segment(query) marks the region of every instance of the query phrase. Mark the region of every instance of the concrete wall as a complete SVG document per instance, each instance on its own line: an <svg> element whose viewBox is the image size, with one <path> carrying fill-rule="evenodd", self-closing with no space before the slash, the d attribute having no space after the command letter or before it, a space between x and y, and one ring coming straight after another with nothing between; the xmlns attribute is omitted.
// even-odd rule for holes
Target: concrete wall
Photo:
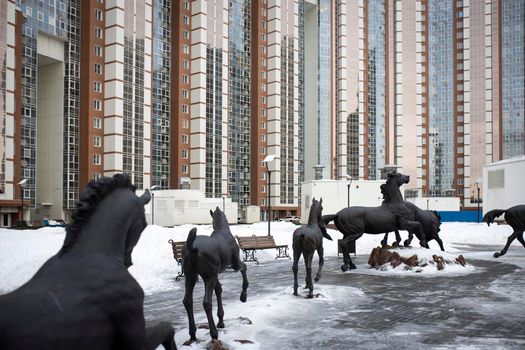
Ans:
<svg viewBox="0 0 525 350"><path fill-rule="evenodd" d="M38 112L37 121L37 161L36 198L37 206L41 209L39 214L35 215L35 219L39 219L43 216L48 216L52 218L63 218L63 174L64 170L63 157L63 115L64 83L63 42L40 34L38 38L38 57L39 65L38 69L37 108Z"/></svg>
<svg viewBox="0 0 525 350"><path fill-rule="evenodd" d="M302 196L301 223L307 223L311 204L313 198L318 199L323 198L323 215L334 214L348 205L348 181L338 180L315 180L302 183ZM386 182L384 180L355 180L351 182L350 191L350 206L380 206L383 198L380 189L380 185ZM403 194L403 187L401 191Z"/></svg>
<svg viewBox="0 0 525 350"><path fill-rule="evenodd" d="M230 198L206 198L203 192L196 190L161 190L154 191L152 201L145 207L147 223L163 226L170 226L186 224L211 224L212 220L209 210L215 210L218 206L222 211L224 209L229 224L237 224L237 203L232 202ZM141 195L143 191L137 191L137 195Z"/></svg>
<svg viewBox="0 0 525 350"><path fill-rule="evenodd" d="M512 206L520 204L525 204L525 187L523 182L525 171L525 156L521 156L485 165L483 172L482 194L481 195L482 200L483 214L494 209L506 209Z"/></svg>
<svg viewBox="0 0 525 350"><path fill-rule="evenodd" d="M460 211L460 197L418 197L416 198L410 198L406 200L413 203L422 209L426 210L449 211Z"/></svg>

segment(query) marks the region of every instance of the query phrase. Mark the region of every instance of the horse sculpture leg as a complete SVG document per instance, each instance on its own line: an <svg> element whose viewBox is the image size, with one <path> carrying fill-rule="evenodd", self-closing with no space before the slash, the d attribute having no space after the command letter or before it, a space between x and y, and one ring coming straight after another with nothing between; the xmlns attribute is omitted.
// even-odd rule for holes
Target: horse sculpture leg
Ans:
<svg viewBox="0 0 525 350"><path fill-rule="evenodd" d="M205 278L203 277L204 282L205 286L205 291L203 301L203 308L205 311L207 318L209 327L210 335L213 339L218 339L218 331L214 321L212 309L212 302L213 292L215 289L216 284L218 279L216 274Z"/></svg>
<svg viewBox="0 0 525 350"><path fill-rule="evenodd" d="M383 247L387 247L388 245L388 238L389 232L386 232L382 241L381 242L381 246Z"/></svg>
<svg viewBox="0 0 525 350"><path fill-rule="evenodd" d="M521 235L521 237L519 234L517 238L520 243L525 247L525 241L523 235L523 231Z"/></svg>
<svg viewBox="0 0 525 350"><path fill-rule="evenodd" d="M306 273L306 279L305 277L306 286L309 290L308 298L312 298L313 296L313 290L312 273L312 269L313 251L311 254L307 254L307 255L303 254L304 259L305 263Z"/></svg>
<svg viewBox="0 0 525 350"><path fill-rule="evenodd" d="M341 242L341 245L343 257L343 265L341 265L341 268L343 272L347 271L349 269L356 269L355 265L352 261L350 257L349 251L349 247L350 242L354 241L361 237L364 234L362 233L358 234L350 235L345 236Z"/></svg>
<svg viewBox="0 0 525 350"><path fill-rule="evenodd" d="M215 287L215 292L217 300L218 308L217 314L218 318L217 328L223 328L225 327L224 322L224 313L222 301L222 285L218 279L217 279Z"/></svg>
<svg viewBox="0 0 525 350"><path fill-rule="evenodd" d="M162 322L157 325L148 327L147 326L146 331L145 339L146 344L145 349L150 350L155 350L161 343L166 350L176 350L177 348L174 340L174 336L175 332L173 328L170 323Z"/></svg>
<svg viewBox="0 0 525 350"><path fill-rule="evenodd" d="M404 241L404 245L405 247L409 247L413 239L414 235L410 230L408 233L408 238Z"/></svg>
<svg viewBox="0 0 525 350"><path fill-rule="evenodd" d="M190 345L193 341L197 340L196 335L196 329L193 310L193 292L195 285L197 281L197 275L187 273L185 283L185 294L184 298L183 303L186 309L188 318L189 326L189 331L190 339L183 345Z"/></svg>
<svg viewBox="0 0 525 350"><path fill-rule="evenodd" d="M299 294L297 293L298 287L298 265L301 254L301 253L298 248L297 250L294 246L293 254L294 252L294 257L293 262L292 269L294 276L294 290L293 295L297 296Z"/></svg>
<svg viewBox="0 0 525 350"><path fill-rule="evenodd" d="M321 273L324 263L324 249L321 245L317 250L317 251L319 258L319 267L315 278L315 282L317 282L319 281L321 277Z"/></svg>
<svg viewBox="0 0 525 350"><path fill-rule="evenodd" d="M507 242L504 248L499 252L494 253L493 257L497 258L500 256L505 255L512 242L523 234L523 231L514 231L508 238Z"/></svg>
<svg viewBox="0 0 525 350"><path fill-rule="evenodd" d="M433 236L433 240L434 238L439 245L441 250L441 251L445 251L443 243L441 239L438 235L439 234L434 234Z"/></svg>

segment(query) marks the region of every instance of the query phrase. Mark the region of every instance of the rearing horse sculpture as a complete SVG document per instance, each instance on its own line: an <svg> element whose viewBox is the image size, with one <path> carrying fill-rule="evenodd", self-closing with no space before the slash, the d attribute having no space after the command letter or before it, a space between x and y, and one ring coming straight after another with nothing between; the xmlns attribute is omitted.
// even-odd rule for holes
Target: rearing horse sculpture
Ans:
<svg viewBox="0 0 525 350"><path fill-rule="evenodd" d="M321 276L321 272L324 262L323 236L331 240L331 237L327 234L324 226L322 226L322 199L318 202L314 197L310 209L308 224L296 229L293 234L293 253L294 257L292 269L294 274L294 295L297 296L298 282L298 262L302 253L305 262L306 274L306 286L309 290L308 298L313 298L312 268L312 263L314 252L317 251L319 258L319 266L317 274L314 282L318 282Z"/></svg>
<svg viewBox="0 0 525 350"><path fill-rule="evenodd" d="M184 303L188 317L190 338L184 345L188 345L196 340L196 329L193 311L193 291L199 274L205 283L205 291L203 305L208 321L211 339L218 339L218 333L217 328L224 328L224 312L222 302L222 287L217 276L230 266L236 271L240 270L243 278L242 291L240 297L241 302L246 302L248 283L246 272L246 266L239 257L239 247L231 233L227 219L223 212L217 207L215 211L210 211L213 221L214 230L210 236L197 236L195 227L190 232L184 247L183 260L183 267L186 277ZM217 314L219 321L215 326L212 311L212 297L214 290L217 298L218 309Z"/></svg>
<svg viewBox="0 0 525 350"><path fill-rule="evenodd" d="M144 292L126 268L132 265L131 254L147 224L145 219L144 206L152 197L147 190L140 198L135 195L135 189L127 175L118 174L111 178L104 177L89 183L82 193L73 214L73 223L67 227L65 241L59 252L47 261L27 283L13 292L0 297L0 349L7 349L152 349L156 349L160 343L167 349L176 349L173 329L169 323L162 323L155 327L146 328L143 307Z"/></svg>
<svg viewBox="0 0 525 350"><path fill-rule="evenodd" d="M344 262L341 268L344 271L356 268L350 257L349 250L349 243L358 239L365 233L374 234L381 234L399 229L414 232L421 242L422 246L427 246L421 225L418 221L415 221L412 213L406 206L399 189L400 186L409 182L410 177L399 173L394 172L389 174L384 189L386 195L382 205L378 207L368 207L356 206L344 208L334 215L329 215L323 216L323 223L326 224L333 220L338 230L343 233L344 237L341 243Z"/></svg>

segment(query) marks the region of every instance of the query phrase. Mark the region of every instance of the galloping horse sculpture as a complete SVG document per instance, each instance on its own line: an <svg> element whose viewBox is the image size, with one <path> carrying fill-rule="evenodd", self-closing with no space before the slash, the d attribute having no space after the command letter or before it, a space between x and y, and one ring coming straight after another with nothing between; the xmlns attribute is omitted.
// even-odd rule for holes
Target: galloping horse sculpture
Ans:
<svg viewBox="0 0 525 350"><path fill-rule="evenodd" d="M298 262L302 254L304 259L306 270L306 286L309 290L308 298L313 298L312 268L312 261L315 250L319 257L319 267L314 282L318 282L321 276L321 272L324 262L323 237L332 238L326 233L326 229L322 224L322 199L318 202L314 197L310 209L308 224L296 229L293 234L293 253L294 257L292 269L294 274L294 295L297 296L298 282Z"/></svg>
<svg viewBox="0 0 525 350"><path fill-rule="evenodd" d="M127 175L118 174L111 178L104 177L89 183L82 193L73 214L73 223L67 227L65 241L59 252L47 261L27 283L13 292L0 297L0 349L154 349L161 344L167 349L176 349L173 329L169 323L162 323L155 327L146 328L143 309L144 291L126 268L132 265L131 254L146 225L144 207L152 197L148 190L140 197L135 196L135 189Z"/></svg>
<svg viewBox="0 0 525 350"><path fill-rule="evenodd" d="M441 222L441 218L438 212L429 210L425 210L421 209L414 204L410 202L405 202L405 204L414 216L415 220L420 222L424 233L427 245L431 240L436 240L440 247L441 251L445 251L442 240L439 236ZM408 239L404 241L404 246L407 247L410 245L413 238L413 234L410 230ZM400 235L398 230L395 230L396 240L397 245L399 246L401 239ZM382 246L386 246L388 238L388 231L381 242Z"/></svg>
<svg viewBox="0 0 525 350"><path fill-rule="evenodd" d="M503 214L506 222L513 228L513 233L509 236L506 244L503 249L499 252L494 252L494 257L497 258L500 256L505 255L511 243L517 238L520 243L525 247L525 241L523 235L525 228L525 205L517 205L504 210L498 209L492 210L488 212L484 215L483 220L485 222L489 225L495 221L493 220Z"/></svg>
<svg viewBox="0 0 525 350"><path fill-rule="evenodd" d="M205 292L203 302L203 307L207 316L211 339L218 339L218 328L224 328L224 312L222 302L222 287L217 276L230 266L236 271L241 271L243 280L240 298L241 302L246 302L248 283L246 272L246 266L239 257L239 247L231 233L227 219L223 212L217 207L215 211L210 211L213 221L213 233L209 236L196 236L196 227L190 231L183 251L183 267L186 277L184 303L188 317L190 338L184 345L188 345L197 340L195 322L193 312L193 291L199 274L205 283ZM218 309L217 314L219 321L215 326L212 311L212 297L214 290L217 298Z"/></svg>
<svg viewBox="0 0 525 350"><path fill-rule="evenodd" d="M409 182L410 177L396 172L388 173L387 181L384 185L385 199L380 207L367 207L357 206L344 208L334 215L327 215L322 218L323 223L326 224L333 220L338 230L343 233L344 237L341 243L344 262L341 268L344 271L356 268L350 257L349 250L349 243L358 239L365 233L374 234L381 234L399 229L414 232L421 242L422 246L427 246L421 225L418 221L415 221L413 215L407 207L402 197L399 187Z"/></svg>

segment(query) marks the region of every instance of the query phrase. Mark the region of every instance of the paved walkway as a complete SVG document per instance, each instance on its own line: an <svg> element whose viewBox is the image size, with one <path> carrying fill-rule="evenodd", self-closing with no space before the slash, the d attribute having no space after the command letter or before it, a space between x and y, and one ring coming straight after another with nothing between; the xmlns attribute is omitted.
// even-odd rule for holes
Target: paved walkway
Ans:
<svg viewBox="0 0 525 350"><path fill-rule="evenodd" d="M426 277L417 275L401 276L368 274L366 265L367 257L359 256L353 259L359 269L349 273L342 273L339 268L342 258L330 257L326 259L321 281L315 285L314 293L321 293L322 302L291 297L293 280L290 261L269 261L258 266L249 263L248 275L250 283L248 300L257 305L258 300L268 304L268 315L265 320L270 326L246 334L245 338L257 341L262 349L389 349L393 348L416 349L428 348L453 349L466 346L476 349L525 349L525 248L513 246L506 257L497 259L475 260L476 253L467 254L467 262L476 266L476 273L460 276L444 276ZM145 306L147 320L170 319L178 332L187 332L187 320L182 301L184 290L184 282L174 282L174 290L147 296ZM221 276L226 317L226 330L228 326L228 312L241 309L245 317L256 319L262 305L257 308L244 307L238 300L241 278L239 273L227 272ZM204 319L196 313L202 312L203 283L198 283L194 291L196 319ZM486 251L495 252L500 247L464 247L471 252ZM300 271L300 281L304 281L304 265L301 260ZM318 269L314 259L314 272Z"/></svg>

